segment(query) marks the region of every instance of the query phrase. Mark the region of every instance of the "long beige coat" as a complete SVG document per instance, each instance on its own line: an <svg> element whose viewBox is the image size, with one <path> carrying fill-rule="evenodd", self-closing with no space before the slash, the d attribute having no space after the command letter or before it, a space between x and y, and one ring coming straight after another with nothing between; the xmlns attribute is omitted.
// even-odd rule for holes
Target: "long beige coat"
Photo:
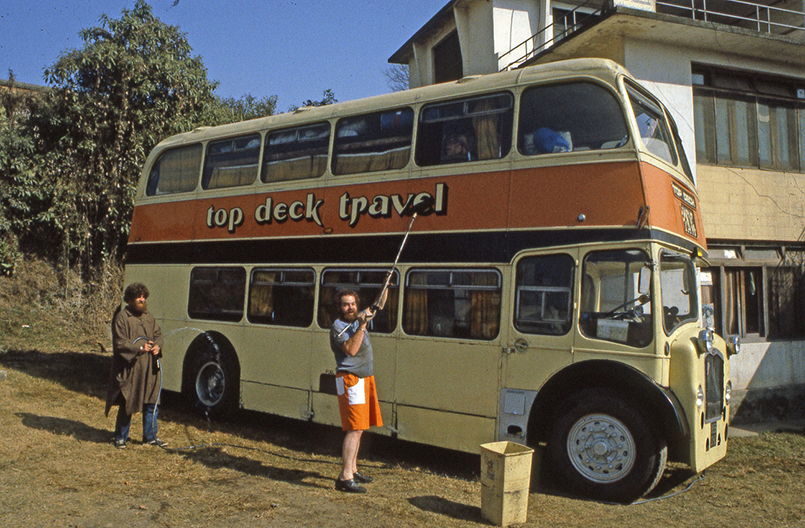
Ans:
<svg viewBox="0 0 805 528"><path fill-rule="evenodd" d="M149 340L162 347L163 343L161 329L149 312L138 314L126 306L117 311L112 324L113 344L113 357L105 410L107 417L112 406L125 404L126 413L131 415L142 410L143 404L156 404L159 396L159 383L157 359L163 356L161 351L156 357L139 349Z"/></svg>

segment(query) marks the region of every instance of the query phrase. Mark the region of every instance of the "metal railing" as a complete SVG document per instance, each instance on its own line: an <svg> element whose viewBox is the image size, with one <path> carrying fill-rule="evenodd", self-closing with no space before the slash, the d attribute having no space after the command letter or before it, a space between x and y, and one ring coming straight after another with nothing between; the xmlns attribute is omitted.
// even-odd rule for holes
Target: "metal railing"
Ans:
<svg viewBox="0 0 805 528"><path fill-rule="evenodd" d="M600 5L600 0L585 0L582 4L567 13L559 19L554 18L554 22L539 31L499 57L499 64L507 58L517 57L503 67L500 71L513 69L574 32L584 26L602 13L603 8L599 7L591 10L589 5L593 4Z"/></svg>
<svg viewBox="0 0 805 528"><path fill-rule="evenodd" d="M739 0L656 0L655 4L657 13L742 28L764 33L801 38L805 43L805 0L784 0L775 6ZM510 60L500 71L514 69L576 31L593 23L604 12L611 8L609 1L600 7L600 0L586 0L574 9L530 37L499 57L499 63ZM798 5L799 9L779 8L780 4Z"/></svg>
<svg viewBox="0 0 805 528"><path fill-rule="evenodd" d="M768 5L740 0L690 0L666 1L656 0L656 12L753 30L759 32L781 35L794 35L805 38L805 5L802 1L790 2L778 2L777 6ZM777 7L784 3L799 4L800 10Z"/></svg>

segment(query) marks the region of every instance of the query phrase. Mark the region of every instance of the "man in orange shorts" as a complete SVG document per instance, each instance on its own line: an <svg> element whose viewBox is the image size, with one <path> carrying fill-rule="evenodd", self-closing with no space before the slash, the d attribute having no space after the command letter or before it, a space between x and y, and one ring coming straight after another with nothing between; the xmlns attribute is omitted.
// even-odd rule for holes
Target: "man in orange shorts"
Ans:
<svg viewBox="0 0 805 528"><path fill-rule="evenodd" d="M336 362L336 382L342 425L342 429L346 432L342 448L343 463L341 472L336 481L336 489L347 492L358 493L365 493L366 489L358 483L369 483L374 479L357 471L357 460L362 432L373 426L383 426L373 373L373 353L366 327L373 314L371 309L359 312L359 295L354 291L346 290L338 293L338 303L339 317L333 324L330 335L331 347L334 353Z"/></svg>

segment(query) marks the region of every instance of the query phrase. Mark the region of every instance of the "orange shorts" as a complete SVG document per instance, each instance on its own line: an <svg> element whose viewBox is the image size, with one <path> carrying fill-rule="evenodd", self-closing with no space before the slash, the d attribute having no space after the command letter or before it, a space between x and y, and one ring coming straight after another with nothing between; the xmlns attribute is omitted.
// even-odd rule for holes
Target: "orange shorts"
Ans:
<svg viewBox="0 0 805 528"><path fill-rule="evenodd" d="M339 372L336 378L336 383L342 426L343 431L368 429L372 426L383 426L376 389L374 377L360 378L352 374Z"/></svg>

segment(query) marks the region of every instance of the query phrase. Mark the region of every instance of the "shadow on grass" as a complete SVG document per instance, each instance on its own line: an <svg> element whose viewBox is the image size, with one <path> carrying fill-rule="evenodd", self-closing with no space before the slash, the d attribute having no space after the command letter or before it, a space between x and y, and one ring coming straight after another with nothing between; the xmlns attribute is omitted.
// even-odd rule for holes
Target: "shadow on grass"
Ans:
<svg viewBox="0 0 805 528"><path fill-rule="evenodd" d="M436 496L422 496L409 498L408 501L413 506L425 511L443 515L454 519L478 522L487 522L481 517L481 508L460 503Z"/></svg>
<svg viewBox="0 0 805 528"><path fill-rule="evenodd" d="M62 436L70 436L80 441L86 442L103 443L109 443L111 440L111 434L109 430L96 428L79 421L56 417L35 415L35 414L19 412L15 415L20 417L23 425L30 428L46 431Z"/></svg>
<svg viewBox="0 0 805 528"><path fill-rule="evenodd" d="M47 353L36 350L20 350L12 349L0 353L0 366L16 370L31 376L51 381L59 384L71 391L105 400L112 356L95 353L62 352L56 353Z"/></svg>

